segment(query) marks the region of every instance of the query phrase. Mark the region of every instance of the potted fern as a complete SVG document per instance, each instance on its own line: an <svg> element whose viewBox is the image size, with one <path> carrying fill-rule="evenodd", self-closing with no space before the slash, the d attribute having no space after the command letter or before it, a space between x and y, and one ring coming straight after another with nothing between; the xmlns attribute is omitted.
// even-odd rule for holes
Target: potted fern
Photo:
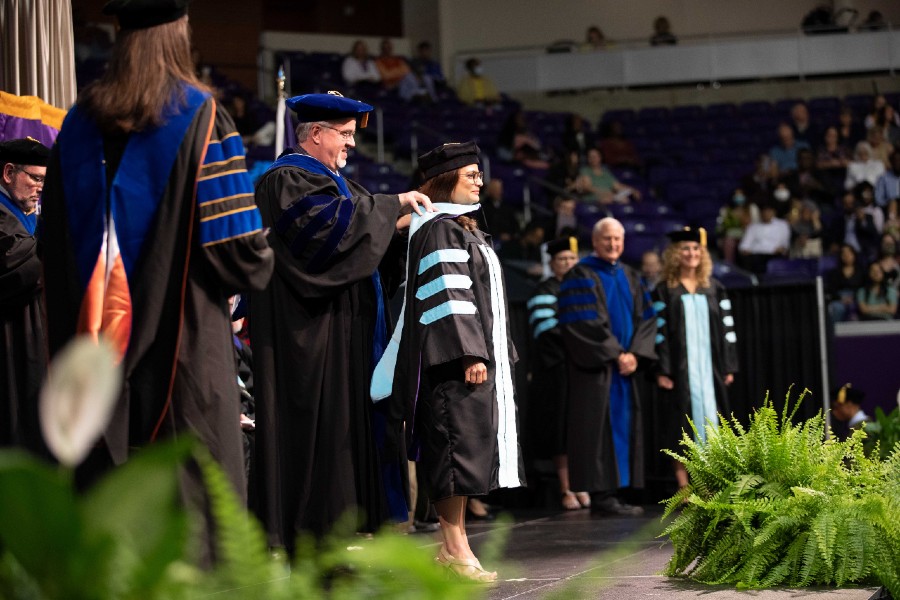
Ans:
<svg viewBox="0 0 900 600"><path fill-rule="evenodd" d="M706 442L697 442L685 433L681 442L682 452L664 451L686 465L692 483L667 501L664 519L683 508L662 533L670 538L675 551L664 573L670 576L687 576L702 583L734 585L743 588L865 585L879 583L896 597L900 597L900 487L900 451L896 450L884 459L866 455L863 445L866 433L857 430L846 442L825 438L825 422L821 414L797 425L791 421L808 391L804 391L791 409L790 391L780 416L768 400L752 415L747 429L736 419L723 419L718 429L706 423Z"/></svg>

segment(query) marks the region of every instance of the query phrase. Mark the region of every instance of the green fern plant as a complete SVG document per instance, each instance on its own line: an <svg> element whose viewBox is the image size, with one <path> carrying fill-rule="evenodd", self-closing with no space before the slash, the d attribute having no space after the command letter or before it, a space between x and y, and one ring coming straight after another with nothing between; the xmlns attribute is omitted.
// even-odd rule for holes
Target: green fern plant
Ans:
<svg viewBox="0 0 900 600"><path fill-rule="evenodd" d="M687 576L702 583L729 584L742 588L879 583L900 598L900 519L900 450L896 449L885 460L864 451L865 432L857 431L845 442L825 438L825 422L821 414L796 425L792 420L808 389L792 404L789 390L783 411L779 415L767 397L762 407L754 412L746 429L735 418L723 419L718 429L706 422L706 442L699 442L684 433L681 452L663 451L685 465L692 483L665 502L664 520L683 507L661 535L669 537L675 549L664 573L670 576ZM690 423L696 434L697 424Z"/></svg>

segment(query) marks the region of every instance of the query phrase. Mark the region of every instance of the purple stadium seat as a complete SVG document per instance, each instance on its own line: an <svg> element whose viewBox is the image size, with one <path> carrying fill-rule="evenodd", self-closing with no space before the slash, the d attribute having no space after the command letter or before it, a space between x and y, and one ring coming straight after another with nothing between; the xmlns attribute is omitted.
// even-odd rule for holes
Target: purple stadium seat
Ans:
<svg viewBox="0 0 900 600"><path fill-rule="evenodd" d="M626 233L624 249L621 259L628 264L639 268L643 254L648 251L660 251L666 246L666 240L655 233Z"/></svg>

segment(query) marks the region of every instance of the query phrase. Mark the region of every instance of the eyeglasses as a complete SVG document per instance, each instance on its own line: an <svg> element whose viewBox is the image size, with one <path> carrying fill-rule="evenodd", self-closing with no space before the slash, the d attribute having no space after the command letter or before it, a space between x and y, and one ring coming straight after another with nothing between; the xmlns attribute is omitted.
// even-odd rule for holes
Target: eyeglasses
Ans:
<svg viewBox="0 0 900 600"><path fill-rule="evenodd" d="M16 167L17 171L24 173L28 176L35 185L43 185L45 180L45 176L37 175L31 173L27 171L21 167Z"/></svg>
<svg viewBox="0 0 900 600"><path fill-rule="evenodd" d="M462 176L468 179L473 183L479 181L483 182L484 178L484 173L480 171L474 172L463 173Z"/></svg>
<svg viewBox="0 0 900 600"><path fill-rule="evenodd" d="M345 142L348 142L355 137L355 131L346 131L335 128L324 124L319 124L323 127L336 131Z"/></svg>

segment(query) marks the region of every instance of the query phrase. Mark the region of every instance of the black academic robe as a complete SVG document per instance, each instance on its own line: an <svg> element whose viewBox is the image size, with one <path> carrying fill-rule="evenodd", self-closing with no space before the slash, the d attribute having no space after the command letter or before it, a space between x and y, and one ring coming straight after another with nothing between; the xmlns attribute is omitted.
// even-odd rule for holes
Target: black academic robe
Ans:
<svg viewBox="0 0 900 600"><path fill-rule="evenodd" d="M36 237L28 231L16 215L0 201L0 366L3 374L0 380L0 447L13 446L23 447L46 456L46 449L40 429L38 414L38 394L46 371L47 357L44 316L42 305L41 265L37 253Z"/></svg>
<svg viewBox="0 0 900 600"><path fill-rule="evenodd" d="M569 402L567 439L570 488L594 492L614 491L622 486L616 461L610 414L610 386L619 355L624 352L632 352L638 359L638 370L646 368L656 359L654 344L656 329L648 295L643 292L638 273L626 265L620 265L627 278L631 302L632 341L624 348L613 334L606 296L600 277L593 269L581 262L570 270L564 279L559 297L561 330L569 365ZM643 406L636 386L631 384L631 418L629 459L631 487L641 488L644 482L643 431ZM567 282L574 282L575 286L567 289Z"/></svg>
<svg viewBox="0 0 900 600"><path fill-rule="evenodd" d="M238 384L232 346L228 297L247 289L263 287L271 275L274 259L264 237L244 163L243 147L230 118L207 93L185 87L187 102L162 127L124 136L103 135L77 105L70 110L53 150L42 198L42 249L50 350L54 354L76 335L90 330L81 313L91 306L107 306L111 291L104 292L101 243L112 214L121 254L114 264L124 265L131 314L130 332L106 327L98 333L120 344L124 384L111 421L104 434L100 462L122 463L134 449L185 430L198 437L223 467L241 498L246 498ZM191 469L182 479L182 492L189 503L203 506L204 487L199 473Z"/></svg>
<svg viewBox="0 0 900 600"><path fill-rule="evenodd" d="M567 453L566 443L568 380L566 354L558 322L557 301L561 282L553 276L538 284L534 294L526 304L532 336L531 367L531 381L529 397L529 445L536 458L547 458Z"/></svg>
<svg viewBox="0 0 900 600"><path fill-rule="evenodd" d="M401 209L397 195L371 194L351 180L344 180L352 195L347 199L331 177L289 165L269 170L257 183L256 196L265 225L272 228L268 238L276 256L275 272L267 289L250 296L250 334L254 357L254 376L257 417L257 468L266 488L260 512L272 544L292 549L299 531L325 536L340 518L349 513L361 531L374 531L390 517L390 509L404 498L388 498L383 474L388 471L406 473L400 422L383 423L368 394L378 305L371 275L379 268L385 293L399 286L406 239L394 233ZM385 426L388 439L383 456L379 456L376 421ZM316 265L316 258L327 255L329 259Z"/></svg>
<svg viewBox="0 0 900 600"><path fill-rule="evenodd" d="M672 288L660 282L653 294L658 326L656 350L658 357L656 368L659 373L673 379L674 390L660 390L661 408L669 413L663 419L671 424L670 433L661 448L676 449L683 431L692 432L686 418L692 417L691 386L688 353L689 336L685 324L685 307L681 298L688 293L682 284ZM708 306L709 335L701 339L699 347L693 350L701 356L693 376L698 388L713 392L718 413L727 417L730 413L724 376L738 372L737 346L730 301L723 284L712 278L709 287L696 289L696 294L704 298ZM705 424L694 422L699 429Z"/></svg>
<svg viewBox="0 0 900 600"><path fill-rule="evenodd" d="M427 221L410 239L404 319L392 395L406 406L410 452L420 463L421 482L433 502L451 496L480 496L500 487L518 487L525 484L524 463L518 439L518 424L514 390L516 353L509 331L508 311L501 268L488 237L479 230L470 231L446 214ZM487 381L478 385L466 384L463 356L479 358L487 367Z"/></svg>

